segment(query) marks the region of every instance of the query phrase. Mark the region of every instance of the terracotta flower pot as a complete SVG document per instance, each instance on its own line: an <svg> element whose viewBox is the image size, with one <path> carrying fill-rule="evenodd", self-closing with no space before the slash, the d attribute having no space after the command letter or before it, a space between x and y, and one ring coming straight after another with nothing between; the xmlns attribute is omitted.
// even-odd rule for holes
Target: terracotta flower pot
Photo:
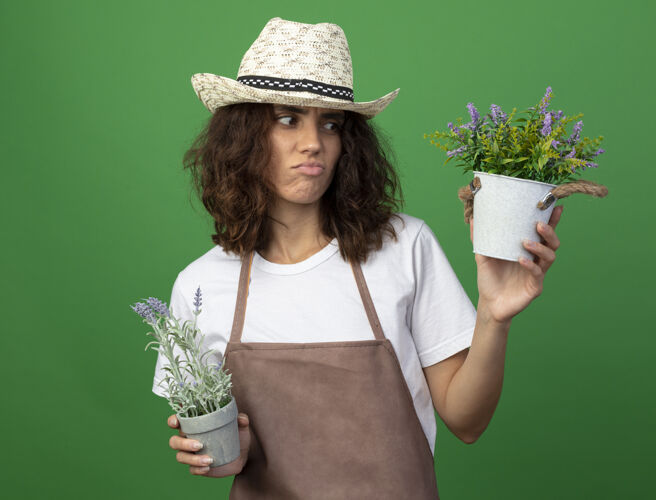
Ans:
<svg viewBox="0 0 656 500"><path fill-rule="evenodd" d="M238 411L234 397L227 405L209 414L193 417L184 417L177 415L181 430L187 438L194 439L202 443L204 447L194 453L202 455L208 455L215 460L210 467L215 467L229 463L237 459L240 454L240 446L237 421Z"/></svg>
<svg viewBox="0 0 656 500"><path fill-rule="evenodd" d="M537 208L538 202L556 185L513 177L474 171L474 175L479 178L482 187L474 194L473 219L473 253L511 261L518 261L521 256L532 260L536 256L524 248L522 240L527 239L540 243L541 239L536 227L538 220L547 224L554 208L553 204L544 210Z"/></svg>

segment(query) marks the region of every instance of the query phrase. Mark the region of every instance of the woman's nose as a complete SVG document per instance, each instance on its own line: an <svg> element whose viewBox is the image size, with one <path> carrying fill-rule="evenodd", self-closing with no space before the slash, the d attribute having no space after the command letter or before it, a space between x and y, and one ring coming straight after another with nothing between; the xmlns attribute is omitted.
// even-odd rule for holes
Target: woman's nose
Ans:
<svg viewBox="0 0 656 500"><path fill-rule="evenodd" d="M321 148L321 142L317 124L316 124L311 121L307 121L299 130L298 145L304 152L305 150L316 151Z"/></svg>

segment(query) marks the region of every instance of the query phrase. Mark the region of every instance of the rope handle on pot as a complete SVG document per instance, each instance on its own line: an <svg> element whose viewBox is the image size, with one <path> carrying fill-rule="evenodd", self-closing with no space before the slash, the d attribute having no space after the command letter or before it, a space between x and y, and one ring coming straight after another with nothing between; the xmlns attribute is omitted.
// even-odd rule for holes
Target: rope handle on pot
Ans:
<svg viewBox="0 0 656 500"><path fill-rule="evenodd" d="M543 211L553 204L556 200L564 198L575 193L581 193L590 195L601 198L605 197L608 193L607 187L587 180L579 180L562 184L557 186L550 191L537 203L537 207ZM475 177L468 185L459 188L458 193L458 197L464 204L464 213L465 223L469 223L473 215L473 204L474 196L481 188L481 183L479 177Z"/></svg>

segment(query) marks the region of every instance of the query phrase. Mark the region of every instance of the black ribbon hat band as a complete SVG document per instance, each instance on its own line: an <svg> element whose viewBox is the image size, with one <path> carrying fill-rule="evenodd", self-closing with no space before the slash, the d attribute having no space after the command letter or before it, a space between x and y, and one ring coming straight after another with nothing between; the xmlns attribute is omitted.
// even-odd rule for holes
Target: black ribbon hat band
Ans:
<svg viewBox="0 0 656 500"><path fill-rule="evenodd" d="M353 91L351 88L332 85L307 79L286 79L274 77L264 76L247 75L238 77L237 81L248 86L273 90L298 91L308 92L353 102L354 100Z"/></svg>

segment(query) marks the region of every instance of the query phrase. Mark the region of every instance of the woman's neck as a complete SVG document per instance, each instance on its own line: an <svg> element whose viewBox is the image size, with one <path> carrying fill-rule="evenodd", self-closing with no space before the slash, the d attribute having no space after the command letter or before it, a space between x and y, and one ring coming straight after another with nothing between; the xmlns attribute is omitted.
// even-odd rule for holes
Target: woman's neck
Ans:
<svg viewBox="0 0 656 500"><path fill-rule="evenodd" d="M279 200L271 212L271 239L267 248L259 252L268 261L281 264L291 264L303 261L318 252L330 242L330 239L321 232L319 212L320 208L320 202L309 204L297 204Z"/></svg>

